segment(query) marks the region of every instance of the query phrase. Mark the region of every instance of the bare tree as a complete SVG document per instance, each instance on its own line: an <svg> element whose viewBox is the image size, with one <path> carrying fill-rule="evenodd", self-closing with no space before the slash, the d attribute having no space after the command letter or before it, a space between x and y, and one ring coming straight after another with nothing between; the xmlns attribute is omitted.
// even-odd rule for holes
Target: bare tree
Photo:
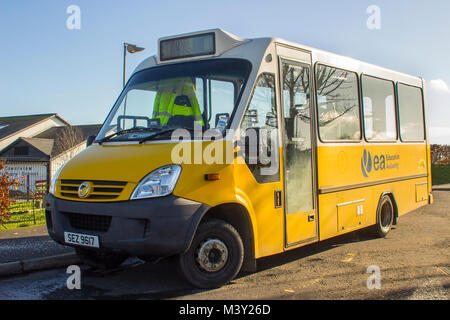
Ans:
<svg viewBox="0 0 450 320"><path fill-rule="evenodd" d="M300 72L296 72L296 68L291 66L287 64L283 64L283 75L284 79L283 84L283 90L287 90L289 94L289 101L290 105L289 116L291 118L298 116L298 112L295 105L295 94L298 92L305 93L308 100L310 93L309 69L305 68L301 68ZM302 119L309 122L309 116L308 119Z"/></svg>
<svg viewBox="0 0 450 320"><path fill-rule="evenodd" d="M319 119L319 126L325 126L355 109L355 105L348 102L353 102L351 97L341 95L348 89L352 86L346 85L347 71L329 68L319 68L317 72L317 94L320 96L327 96L327 103L334 103L338 105L338 110L323 117L323 119ZM296 73L294 68L286 63L283 67L284 82L283 82L284 90L288 90L290 102L290 117L292 118L296 116L301 118L305 122L310 123L309 111L298 114L295 108L294 98L296 92L304 92L309 100L310 93L309 70L303 67L300 72Z"/></svg>
<svg viewBox="0 0 450 320"><path fill-rule="evenodd" d="M56 137L55 142L55 149L57 154L61 153L63 151L70 149L79 144L84 140L83 134L81 130L79 128L71 126L67 126L62 129L61 129Z"/></svg>
<svg viewBox="0 0 450 320"><path fill-rule="evenodd" d="M319 67L317 74L317 91L318 95L327 97L327 104L334 105L334 110L328 110L327 114L323 114L319 122L319 126L325 126L350 112L354 111L358 108L354 103L354 98L348 89L352 90L352 86L347 83L346 84L348 73L347 71L324 67Z"/></svg>
<svg viewBox="0 0 450 320"><path fill-rule="evenodd" d="M450 146L448 145L442 145L432 144L430 148L431 158L431 163L434 165L446 165L450 164Z"/></svg>

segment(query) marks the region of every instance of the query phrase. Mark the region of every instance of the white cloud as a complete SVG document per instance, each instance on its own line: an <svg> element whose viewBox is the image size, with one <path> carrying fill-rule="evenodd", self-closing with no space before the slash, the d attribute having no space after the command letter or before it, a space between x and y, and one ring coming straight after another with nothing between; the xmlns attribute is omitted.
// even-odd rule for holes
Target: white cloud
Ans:
<svg viewBox="0 0 450 320"><path fill-rule="evenodd" d="M442 144L450 144L450 88L444 80L440 79L432 80L428 83L428 116L429 122L428 122L430 138L431 143Z"/></svg>
<svg viewBox="0 0 450 320"><path fill-rule="evenodd" d="M450 94L450 89L446 82L444 80L440 79L435 79L437 80L431 80L429 83L429 88L431 92L437 92L446 93Z"/></svg>

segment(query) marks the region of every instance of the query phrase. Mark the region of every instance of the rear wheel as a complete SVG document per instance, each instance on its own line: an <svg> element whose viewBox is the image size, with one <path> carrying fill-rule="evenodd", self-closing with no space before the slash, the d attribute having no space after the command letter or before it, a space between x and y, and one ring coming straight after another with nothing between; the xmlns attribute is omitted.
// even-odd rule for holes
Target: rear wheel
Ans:
<svg viewBox="0 0 450 320"><path fill-rule="evenodd" d="M239 234L234 227L222 220L210 220L200 225L188 251L180 255L178 259L178 269L180 273L188 282L197 287L202 288L215 288L227 283L233 279L238 273L243 263L244 253L243 243Z"/></svg>
<svg viewBox="0 0 450 320"><path fill-rule="evenodd" d="M112 269L117 267L124 262L128 257L125 255L106 253L77 247L75 249L77 254L83 263L95 268L102 269Z"/></svg>
<svg viewBox="0 0 450 320"><path fill-rule="evenodd" d="M393 204L391 199L388 195L384 195L381 199L378 207L377 216L377 222L375 228L376 234L380 237L384 237L388 234L391 229L394 219L394 209Z"/></svg>

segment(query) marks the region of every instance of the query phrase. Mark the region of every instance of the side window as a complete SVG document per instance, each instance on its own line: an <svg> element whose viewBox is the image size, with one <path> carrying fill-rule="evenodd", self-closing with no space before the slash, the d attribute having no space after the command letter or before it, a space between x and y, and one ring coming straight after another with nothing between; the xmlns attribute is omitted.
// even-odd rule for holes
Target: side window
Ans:
<svg viewBox="0 0 450 320"><path fill-rule="evenodd" d="M358 81L356 73L330 67L319 65L316 74L319 132L320 138L324 141L357 141L361 140L358 89Z"/></svg>
<svg viewBox="0 0 450 320"><path fill-rule="evenodd" d="M15 156L19 156L28 155L29 153L29 147L27 146L24 146L20 147L15 147L14 150L14 154Z"/></svg>
<svg viewBox="0 0 450 320"><path fill-rule="evenodd" d="M274 129L278 128L275 95L275 76L270 73L264 73L259 76L247 110L242 123L241 128L245 130L251 128L259 128Z"/></svg>
<svg viewBox="0 0 450 320"><path fill-rule="evenodd" d="M282 94L284 110L284 123L287 139L295 145L294 149L303 150L311 150L310 121L310 102L309 67L299 66L286 63L283 63L283 81Z"/></svg>
<svg viewBox="0 0 450 320"><path fill-rule="evenodd" d="M276 103L275 90L275 75L270 73L263 73L258 77L256 85L246 112L241 123L241 133L243 137L242 141L249 141L249 149L250 157L246 157L246 162L255 179L260 183L266 183L279 181L279 159L278 136L278 124ZM255 137L259 136L259 143L256 143ZM248 145L248 143L240 142L244 145Z"/></svg>
<svg viewBox="0 0 450 320"><path fill-rule="evenodd" d="M398 94L400 129L400 133L402 141L423 141L425 137L424 131L423 102L422 90L419 88L401 84L398 84Z"/></svg>
<svg viewBox="0 0 450 320"><path fill-rule="evenodd" d="M312 159L311 124L310 101L310 66L282 61L282 92L284 112L284 128L283 133L285 153L285 182L286 204L287 214L309 211L314 208L313 194Z"/></svg>
<svg viewBox="0 0 450 320"><path fill-rule="evenodd" d="M235 103L234 98L235 90L234 86L232 82L226 81L211 80L207 82L209 87L208 91L210 94L208 97L208 104L209 108L208 113L209 117L208 121L210 125L210 128L216 128L218 123L218 119L221 115L225 117L228 121L230 117L230 111Z"/></svg>
<svg viewBox="0 0 450 320"><path fill-rule="evenodd" d="M196 78L195 82L196 96L199 106L201 113L203 114L205 110L204 105L204 82L208 82L206 81L205 81L201 78Z"/></svg>
<svg viewBox="0 0 450 320"><path fill-rule="evenodd" d="M362 77L363 102L365 135L368 141L395 141L397 136L396 132L395 99L394 83L392 81L384 80L364 75Z"/></svg>

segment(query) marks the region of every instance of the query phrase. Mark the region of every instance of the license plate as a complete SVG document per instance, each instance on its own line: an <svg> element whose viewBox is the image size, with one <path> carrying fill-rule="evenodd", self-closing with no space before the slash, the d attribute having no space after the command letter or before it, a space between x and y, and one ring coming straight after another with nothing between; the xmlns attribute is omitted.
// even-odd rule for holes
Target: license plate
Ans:
<svg viewBox="0 0 450 320"><path fill-rule="evenodd" d="M70 244L74 244L84 246L90 247L99 248L99 237L97 236L82 234L74 233L70 232L66 232L64 233L65 237L65 242Z"/></svg>

